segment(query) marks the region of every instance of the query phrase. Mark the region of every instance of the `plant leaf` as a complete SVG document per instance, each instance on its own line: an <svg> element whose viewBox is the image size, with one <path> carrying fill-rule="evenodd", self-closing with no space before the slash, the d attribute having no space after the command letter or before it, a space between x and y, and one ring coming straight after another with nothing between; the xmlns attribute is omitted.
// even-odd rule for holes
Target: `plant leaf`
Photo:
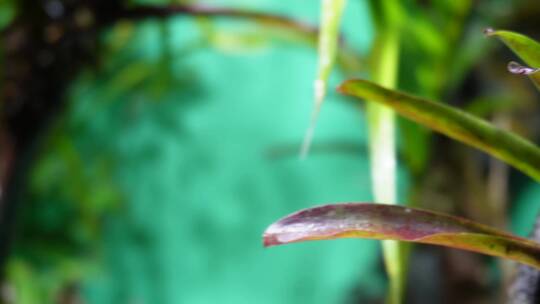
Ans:
<svg viewBox="0 0 540 304"><path fill-rule="evenodd" d="M421 124L457 140L477 148L489 154L506 162L532 177L532 178L540 182L540 149L530 142L519 136L507 131L502 130L483 120L461 110L439 103L413 96L397 91L389 90L366 80L349 80L340 85L338 91L351 96L381 103L391 107L402 115Z"/></svg>
<svg viewBox="0 0 540 304"><path fill-rule="evenodd" d="M311 117L310 124L306 133L301 150L301 157L304 158L307 156L313 137L314 132L322 104L326 95L327 89L327 83L335 61L339 42L339 31L341 19L346 4L346 0L322 0L321 7L321 22L319 34L318 49L318 60L317 75L314 84L314 106Z"/></svg>
<svg viewBox="0 0 540 304"><path fill-rule="evenodd" d="M265 247L311 240L324 240L342 238L355 238L386 239L446 246L509 259L535 267L540 269L540 244L466 219L433 212L394 205L387 205L367 203L342 203L311 208L299 211L283 218L269 226L264 233L263 238Z"/></svg>
<svg viewBox="0 0 540 304"><path fill-rule="evenodd" d="M532 67L532 68L522 66L514 62L511 62L508 67L509 71L515 74L527 75L540 91L540 74L535 72L540 68L540 43L524 35L509 31L499 30L495 30L491 28L488 28L484 30L485 35L489 37L497 37L506 45L528 65Z"/></svg>
<svg viewBox="0 0 540 304"><path fill-rule="evenodd" d="M497 37L505 44L528 65L535 67L540 67L540 43L524 35L517 33L509 31L501 30L495 30L491 28L484 29L484 34L489 37Z"/></svg>

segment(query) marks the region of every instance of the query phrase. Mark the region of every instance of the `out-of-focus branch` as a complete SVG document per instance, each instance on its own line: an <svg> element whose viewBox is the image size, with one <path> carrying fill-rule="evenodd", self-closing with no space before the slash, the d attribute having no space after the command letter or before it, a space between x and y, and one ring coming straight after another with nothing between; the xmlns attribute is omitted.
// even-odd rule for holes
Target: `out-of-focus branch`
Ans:
<svg viewBox="0 0 540 304"><path fill-rule="evenodd" d="M132 19L134 20L152 18L162 18L180 15L185 15L203 17L218 17L225 18L244 19L253 21L268 25L283 27L306 33L317 34L318 28L309 24L295 20L289 17L259 12L238 9L211 7L196 5L178 5L156 6L142 5L126 9L117 17L120 19Z"/></svg>
<svg viewBox="0 0 540 304"><path fill-rule="evenodd" d="M224 18L246 20L258 23L262 25L279 28L303 36L311 45L316 46L319 28L317 26L285 16L241 9L214 7L195 5L171 5L163 6L141 5L125 9L117 16L116 20L128 19L129 20L139 20L155 18L164 18L176 16L206 17L211 18ZM337 62L343 72L350 75L359 72L365 66L357 54L346 42L342 35L340 38L340 46L337 56Z"/></svg>

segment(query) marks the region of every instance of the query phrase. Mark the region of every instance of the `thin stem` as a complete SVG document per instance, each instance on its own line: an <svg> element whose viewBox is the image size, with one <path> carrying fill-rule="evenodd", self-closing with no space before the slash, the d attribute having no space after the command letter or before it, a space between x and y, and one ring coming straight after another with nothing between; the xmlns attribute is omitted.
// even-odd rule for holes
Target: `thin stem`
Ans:
<svg viewBox="0 0 540 304"><path fill-rule="evenodd" d="M219 18L240 19L256 22L266 26L281 28L301 36L311 45L315 47L317 43L317 39L319 32L319 27L285 16L232 8L212 7L196 5L170 5L162 6L140 5L135 7L124 9L117 17L115 21L124 19L133 20L140 20L152 18L164 18L176 16ZM348 74L353 74L358 73L365 63L355 54L357 54L348 44L344 37L340 35L339 41L340 47L338 48L336 61L342 71Z"/></svg>
<svg viewBox="0 0 540 304"><path fill-rule="evenodd" d="M372 184L373 192L375 201L387 204L396 204L397 200L396 153L396 121L394 111L387 106L375 103L368 103L366 107L366 113L368 121ZM375 82L388 88L395 88L397 84L397 79L399 63L399 41L398 28L392 15L394 2L377 2L373 3L374 18L377 29L377 37L373 51L375 56L374 65L372 69L372 77ZM388 302L392 304L401 303L403 298L406 274L407 245L394 241L382 241L385 264L389 279L389 285Z"/></svg>
<svg viewBox="0 0 540 304"><path fill-rule="evenodd" d="M118 17L118 19L133 19L135 20L151 18L162 18L180 15L184 15L200 17L215 17L252 20L260 23L287 28L293 28L298 31L313 34L315 38L318 32L318 28L309 24L298 21L288 17L264 13L245 10L226 8L210 7L195 5L173 5L161 6L141 5L131 8L125 9Z"/></svg>

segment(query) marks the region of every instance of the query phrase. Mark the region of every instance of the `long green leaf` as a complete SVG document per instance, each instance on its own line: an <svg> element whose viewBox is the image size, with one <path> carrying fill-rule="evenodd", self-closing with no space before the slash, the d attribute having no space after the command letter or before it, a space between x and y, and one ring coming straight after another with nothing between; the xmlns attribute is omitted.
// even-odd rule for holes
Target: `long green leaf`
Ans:
<svg viewBox="0 0 540 304"><path fill-rule="evenodd" d="M508 66L509 71L515 74L527 75L540 91L540 73L536 73L538 68L540 68L540 43L524 35L510 31L500 30L496 30L489 28L483 31L487 37L497 37L506 45L528 65L532 67L532 68L522 66L512 61Z"/></svg>
<svg viewBox="0 0 540 304"><path fill-rule="evenodd" d="M321 22L319 34L318 49L318 65L316 78L314 84L314 106L311 117L310 124L306 133L301 150L301 157L304 158L307 156L313 137L320 110L327 92L327 85L336 57L339 41L339 31L342 15L346 4L346 0L322 0L321 11Z"/></svg>
<svg viewBox="0 0 540 304"><path fill-rule="evenodd" d="M423 210L393 205L386 205L366 203L347 203L322 206L303 210L292 214L283 218L269 226L264 233L263 240L265 246L271 246L311 240L324 240L342 238L360 238L396 240L446 246L509 259L535 267L540 269L540 244L510 234L466 219Z"/></svg>
<svg viewBox="0 0 540 304"><path fill-rule="evenodd" d="M404 116L452 138L477 148L491 155L504 161L532 177L540 182L540 149L530 142L510 132L500 129L485 121L458 109L439 103L413 96L397 91L390 90L365 80L349 80L340 85L338 90L344 94L384 104L391 107Z"/></svg>

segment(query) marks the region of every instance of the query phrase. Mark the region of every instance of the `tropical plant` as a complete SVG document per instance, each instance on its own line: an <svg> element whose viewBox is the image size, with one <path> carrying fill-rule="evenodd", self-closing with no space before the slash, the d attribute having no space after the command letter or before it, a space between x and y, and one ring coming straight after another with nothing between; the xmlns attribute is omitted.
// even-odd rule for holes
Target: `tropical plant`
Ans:
<svg viewBox="0 0 540 304"><path fill-rule="evenodd" d="M289 17L254 11L189 4L139 4L146 1L43 1L38 5L31 1L0 1L0 29L10 43L0 47L0 61L14 71L15 78L3 82L1 117L0 143L0 267L21 291L20 303L34 303L71 290L71 286L91 264L83 258L66 259L86 250L100 234L99 225L103 216L117 205L121 198L108 179L110 161L93 156L79 157L69 139L57 134L56 125L48 122L66 105L60 100L87 62L101 62L98 57L121 57L133 31L129 23L145 19L184 15L193 16L203 37L200 43L221 49L252 47L267 38L316 46L319 54L311 118L301 150L302 158L308 156L318 116L330 86L329 80L335 64L349 80L338 86L338 91L350 97L352 107L365 109L368 125L374 200L388 205L357 203L340 203L307 209L288 216L271 225L264 234L264 245L270 246L302 241L354 237L383 239L383 253L389 280L388 302L403 303L410 246L402 241L446 246L492 255L527 265L519 276L530 286L536 284L526 273L538 276L540 265L540 244L504 231L505 211L503 204L486 206L487 217L493 216L492 226L431 210L438 209L429 204L418 208L418 195L423 189L433 136L432 130L476 148L505 162L536 180L540 181L540 150L532 143L483 119L499 110L511 108L518 103L515 96L479 99L464 110L442 103L450 92L454 92L476 60L485 54L487 40L466 36L464 29L475 8L474 1L437 0L425 1L369 0L376 35L374 46L369 56L362 59L340 32L340 22L347 9L347 0L322 0L320 28ZM175 78L170 71L172 54L165 49L158 62L128 59L135 63L126 65L124 61L113 67L105 66L104 94L95 99L112 100L141 86L147 87L153 98L158 99L166 86L189 87L191 79ZM528 76L536 86L540 83L540 46L531 39L513 32L488 29L484 34L500 39L522 58L524 65L512 62L507 66L511 73ZM40 193L30 201L57 199L57 206L28 204L21 213L28 232L42 231L52 214L61 225L53 227L50 239L38 244L25 238L13 246L12 234L21 199L19 180L26 180L31 193ZM44 128L52 130L44 139L53 143L47 154L62 158L62 165L44 156L31 176L26 172ZM398 158L409 168L413 185L406 206L398 206L397 181ZM226 31L209 21L217 18L248 20L261 26L256 32ZM32 253L44 251L52 253L38 257L55 266L54 278L36 276ZM106 32L107 47L97 56L98 33ZM68 213L54 214L41 209L62 211L68 209L82 215L77 221ZM67 4L63 13L70 18L54 19L59 5ZM521 1L493 1L493 5L505 8ZM7 262L11 247L18 247L17 256ZM505 190L495 181L491 191L501 193ZM93 169L87 172L81 169L83 162L90 162ZM400 119L396 113L428 128ZM526 300L534 301L536 286ZM69 43L57 43L64 34ZM23 37L35 44L18 43ZM483 20L494 21L489 11ZM17 63L25 67L30 62L30 68L16 69ZM493 171L506 170L496 164ZM24 28L26 21L30 21L30 30ZM23 96L22 104L13 98ZM46 292L39 291L39 285L45 286ZM403 92L414 92L418 97Z"/></svg>
<svg viewBox="0 0 540 304"><path fill-rule="evenodd" d="M487 121L456 107L414 96L395 90L399 65L400 35L407 31L419 30L418 22L414 22L407 18L406 8L396 1L371 1L377 32L377 36L371 59L371 81L360 79L347 80L336 89L341 93L353 97L353 101L366 100L366 114L368 118L374 199L377 203L396 204L395 185L396 160L394 111L406 118L437 132L478 149L516 168L536 181L540 181L540 148L515 133L502 129ZM281 219L268 227L264 234L264 246L271 246L310 240L321 240L341 238L366 238L386 240L383 247L390 284L388 298L388 303L399 303L403 301L408 252L407 247L394 241L400 241L441 245L509 259L540 269L540 243L512 235L504 231L461 218L411 207L358 203L339 203L301 210ZM328 76L338 43L336 26L344 8L344 1L323 0L319 41L319 71L315 85L315 99L314 122L321 105ZM510 61L507 68L511 73L528 76L536 86L540 88L540 44L522 34L488 28L484 32L487 37L497 37L521 58L525 65ZM455 15L463 17L470 6L469 1L463 1L453 7ZM425 137L427 133L416 129L409 129L409 135ZM418 159L412 169L425 167L425 160ZM406 155L414 155L415 147L407 150L407 145L413 145L406 142L404 150ZM437 97L439 89L433 87L431 97ZM531 303L535 301L532 296L519 303ZM310 128L306 142L310 142L312 132ZM305 143L302 154L307 151Z"/></svg>

